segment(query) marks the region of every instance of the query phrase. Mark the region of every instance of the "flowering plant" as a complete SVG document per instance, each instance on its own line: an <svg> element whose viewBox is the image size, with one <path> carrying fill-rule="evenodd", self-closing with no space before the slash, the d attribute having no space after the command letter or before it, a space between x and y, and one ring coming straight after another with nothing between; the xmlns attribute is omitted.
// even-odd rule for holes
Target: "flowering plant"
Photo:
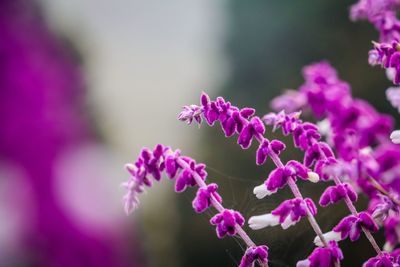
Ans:
<svg viewBox="0 0 400 267"><path fill-rule="evenodd" d="M246 218L238 211L225 208L216 183L206 184L206 166L187 156L182 156L180 151L159 144L153 150L143 149L134 164L127 164L126 168L131 175L128 181L124 184L128 191L124 198L126 212L130 213L138 207L138 194L155 181L160 181L163 172L168 177L175 180L175 192L182 192L188 187L197 187L198 191L192 204L198 214L212 207L218 212L209 222L216 227L217 237L239 236L247 246L239 266L254 266L255 262L262 266L268 266L268 245L256 245L243 229L246 220L252 231L279 225L284 229L290 228L302 219L306 219L315 233L314 243L316 247L308 258L298 261L297 266L325 267L338 266L344 257L339 245L341 240L357 241L361 235L365 235L376 254L364 263L364 267L400 267L400 249L395 249L400 241L400 147L400 131L393 131L393 117L379 113L368 102L352 97L350 85L340 79L335 69L327 61L320 61L303 68L304 83L296 90L290 90L270 101L273 112L260 117L253 108L238 108L220 96L213 100L205 93L201 94L199 105L192 104L184 107L177 119L188 123L207 124L211 126L220 125L226 138L237 136L237 144L245 150L257 143L255 163L262 166L269 159L275 166L263 183L255 187L253 191L256 198L261 199L277 194L280 189L288 186L294 198L284 200L280 205L268 213ZM351 20L368 19L380 32L380 42L374 42L368 58L370 65L380 65L387 70L388 77L395 85L400 84L400 22L396 17L396 9L400 8L400 0L361 0L351 7L350 16ZM343 201L350 213L335 224L331 231L323 233L316 219L318 208L312 199L304 197L297 184L301 181L328 184L319 199L319 209ZM294 146L303 153L303 161L291 160L284 162L281 157L287 147L282 140L267 138L269 132L281 130L283 135L292 137ZM393 87L385 92L392 106L400 110L400 88ZM361 193L369 199L368 210L359 211L355 205ZM386 241L381 247L372 235L380 229L384 229ZM318 121L317 125L301 119L301 112L309 113Z"/></svg>

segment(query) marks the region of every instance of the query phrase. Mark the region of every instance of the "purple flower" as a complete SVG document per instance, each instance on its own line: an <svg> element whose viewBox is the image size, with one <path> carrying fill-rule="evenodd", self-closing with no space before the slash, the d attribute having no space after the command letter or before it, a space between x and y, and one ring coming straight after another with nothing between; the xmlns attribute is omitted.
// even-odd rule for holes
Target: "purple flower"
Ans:
<svg viewBox="0 0 400 267"><path fill-rule="evenodd" d="M191 124L194 119L198 124L200 126L202 119L201 115L203 111L202 107L195 105L191 105L189 106L185 106L184 105L183 110L178 116L178 120L184 121L188 123L189 124Z"/></svg>
<svg viewBox="0 0 400 267"><path fill-rule="evenodd" d="M317 142L319 143L314 143L313 145L309 146L305 152L303 161L305 166L310 167L315 163L316 163L320 160L323 160L325 163L327 158L333 157L333 153L330 147L326 143L322 142Z"/></svg>
<svg viewBox="0 0 400 267"><path fill-rule="evenodd" d="M325 181L329 180L331 176L335 176L339 177L340 176L344 173L343 171L343 167L347 167L345 165L341 164L336 164L339 162L333 157L328 157L325 159L318 159L314 166L314 171L319 175L321 179Z"/></svg>
<svg viewBox="0 0 400 267"><path fill-rule="evenodd" d="M334 240L336 241L343 240L349 237L351 241L355 241L355 240L359 239L363 226L367 230L371 232L376 232L378 229L378 225L374 221L369 214L365 212L362 212L357 215L359 216L350 215L342 219L339 224L334 227L332 232L329 232L324 235L327 240ZM314 241L318 246L321 246L321 242L318 236Z"/></svg>
<svg viewBox="0 0 400 267"><path fill-rule="evenodd" d="M303 72L305 82L299 89L302 93L306 95L308 103L315 116L319 118L325 115L328 111L337 110L338 103L346 103L350 101L350 88L348 84L338 79L336 72L328 62L320 62L304 67Z"/></svg>
<svg viewBox="0 0 400 267"><path fill-rule="evenodd" d="M340 184L333 186L328 187L323 193L320 198L319 204L324 207L328 206L330 204L334 204L347 197L353 202L357 201L357 194L354 190L350 184L346 183L342 184Z"/></svg>
<svg viewBox="0 0 400 267"><path fill-rule="evenodd" d="M244 149L246 149L250 147L252 142L253 137L259 136L264 134L265 132L265 128L263 124L263 123L259 117L253 117L248 124L244 127L239 136L238 140L238 144Z"/></svg>
<svg viewBox="0 0 400 267"><path fill-rule="evenodd" d="M396 213L400 212L399 206L396 205L390 198L386 196L381 194L376 194L378 195L372 198L371 198L368 209L372 216L376 221L381 222L385 220L389 214L393 212Z"/></svg>
<svg viewBox="0 0 400 267"><path fill-rule="evenodd" d="M151 151L146 148L142 150L138 159L134 164L125 164L127 170L131 175L128 181L122 184L128 191L124 197L124 201L125 211L128 214L137 208L139 202L138 198L138 194L142 193L145 186L149 187L153 184L149 178L149 175L152 175L155 180L159 181L161 177L161 172L164 170L165 166L163 159L164 153L169 149L164 147L161 145L157 145L153 151Z"/></svg>
<svg viewBox="0 0 400 267"><path fill-rule="evenodd" d="M243 217L239 212L232 210L225 209L220 213L211 218L210 222L212 225L216 225L216 231L218 238L222 238L226 236L227 235L232 236L236 235L237 231L236 230L236 226L243 226L245 221Z"/></svg>
<svg viewBox="0 0 400 267"><path fill-rule="evenodd" d="M277 155L281 155L279 154L286 148L285 144L278 140L274 140L270 141L266 139L264 139L257 150L256 159L256 165L260 165L264 164L267 158L267 157L271 151Z"/></svg>
<svg viewBox="0 0 400 267"><path fill-rule="evenodd" d="M367 19L371 23L373 24L380 34L380 42L389 42L393 40L399 40L400 35L399 33L400 27L400 23L396 16L395 9L399 7L399 0L360 0L359 2L351 7L350 14L350 18L354 21L363 19Z"/></svg>
<svg viewBox="0 0 400 267"><path fill-rule="evenodd" d="M271 112L265 115L264 115L262 119L266 125L270 125L273 126L273 132L277 129L282 128L283 135L287 135L293 132L301 121L299 118L301 114L301 112L295 112L287 114L286 115L285 111L280 111L282 112L276 113Z"/></svg>
<svg viewBox="0 0 400 267"><path fill-rule="evenodd" d="M249 247L246 251L240 262L239 267L253 267L255 262L256 261L260 261L264 263L268 263L268 247L266 246L258 246L256 247Z"/></svg>
<svg viewBox="0 0 400 267"><path fill-rule="evenodd" d="M254 230L258 230L264 228L268 226L275 226L281 224L282 229L286 229L295 224L303 217L307 215L307 211L308 209L313 216L318 212L312 200L308 198L304 199L298 198L294 198L283 202L275 209L268 214L250 217L249 222L249 226Z"/></svg>
<svg viewBox="0 0 400 267"><path fill-rule="evenodd" d="M127 191L126 195L123 197L124 205L124 209L127 214L131 213L134 210L138 207L139 203L138 194L142 193L144 190L144 185L146 184L150 184L150 182L143 183L143 179L148 179L143 177L143 174L139 173L144 170L140 170L135 166L131 164L126 164L125 168L126 168L128 172L132 175L128 181L123 183L122 185Z"/></svg>
<svg viewBox="0 0 400 267"><path fill-rule="evenodd" d="M307 104L307 100L304 94L295 90L286 90L283 94L275 98L271 101L271 108L276 111L282 111L290 113L293 112L297 111L301 109Z"/></svg>
<svg viewBox="0 0 400 267"><path fill-rule="evenodd" d="M329 247L325 248L316 248L309 257L305 260L299 261L296 266L297 267L333 267L335 266L335 262L339 261L344 258L343 257L342 251L341 251L336 242L332 241L329 242Z"/></svg>
<svg viewBox="0 0 400 267"><path fill-rule="evenodd" d="M368 261L363 264L363 267L398 267L399 265L393 263L393 257L388 253L381 253L381 254L375 257L369 259Z"/></svg>
<svg viewBox="0 0 400 267"><path fill-rule="evenodd" d="M397 216L390 216L384 221L385 233L386 242L385 246L384 246L386 250L391 251L396 245L400 243L400 218Z"/></svg>
<svg viewBox="0 0 400 267"><path fill-rule="evenodd" d="M336 70L331 66L329 62L325 61L320 61L322 62L315 63L304 67L302 71L304 78L305 79L307 83L326 84L333 84L337 82L338 78Z"/></svg>
<svg viewBox="0 0 400 267"><path fill-rule="evenodd" d="M372 19L377 16L387 11L393 10L394 8L398 7L400 1L396 0L360 0L355 4L351 6L350 13L350 17L353 21L365 19Z"/></svg>
<svg viewBox="0 0 400 267"><path fill-rule="evenodd" d="M369 61L374 64L372 65L381 64L384 69L392 68L395 71L394 84L400 84L400 54L399 50L400 46L398 40L394 40L390 43L374 43L374 48L373 52L370 52L369 55L370 58Z"/></svg>
<svg viewBox="0 0 400 267"><path fill-rule="evenodd" d="M151 187L152 183L151 176L156 181L160 181L163 170L164 170L170 179L175 178L177 175L175 187L176 192L182 192L189 186L193 186L198 185L193 175L197 175L204 181L207 175L204 164L197 164L196 161L188 157L181 156L179 150L173 151L168 147L159 144L151 151L146 148L142 149L139 157L134 164L127 164L126 169L131 175L128 181L123 184L123 185L128 191L124 197L125 213L130 213L136 209L138 205L138 194L144 191L144 187ZM183 162L188 167L183 168L178 162L179 161Z"/></svg>
<svg viewBox="0 0 400 267"><path fill-rule="evenodd" d="M203 164L196 164L196 162L192 159L186 157L182 157L182 159L188 163L190 167L190 169L184 169L178 177L177 176L175 187L175 191L178 192L182 192L189 186L191 187L197 185L196 181L193 176L196 172L201 178L204 181L207 175L207 173L205 170L205 165Z"/></svg>
<svg viewBox="0 0 400 267"><path fill-rule="evenodd" d="M217 202L222 203L222 199L220 195L217 193L218 185L214 183L210 183L206 188L199 188L197 192L196 196L192 203L192 205L194 209L197 213L201 213L211 206L211 197L215 197L214 198Z"/></svg>
<svg viewBox="0 0 400 267"><path fill-rule="evenodd" d="M391 87L386 90L386 96L389 101L394 108L398 109L399 113L400 111L400 88L398 87Z"/></svg>
<svg viewBox="0 0 400 267"><path fill-rule="evenodd" d="M321 136L318 131L318 127L314 124L306 122L307 123L303 123L297 127L293 133L294 142L295 146L300 148L303 150L305 150L313 144L317 142L321 137Z"/></svg>
<svg viewBox="0 0 400 267"><path fill-rule="evenodd" d="M269 176L265 182L266 189L269 193L267 195L277 192L277 190L282 188L286 185L288 180L291 176L295 181L297 177L299 177L305 180L309 179L308 175L309 169L302 164L294 160L290 160L284 167L279 167L272 171Z"/></svg>
<svg viewBox="0 0 400 267"><path fill-rule="evenodd" d="M181 154L180 150L175 150L174 152L166 153L165 162L165 169L168 176L168 177L172 179L175 178L176 174L180 167L179 166L177 162L177 159L181 156L180 152Z"/></svg>

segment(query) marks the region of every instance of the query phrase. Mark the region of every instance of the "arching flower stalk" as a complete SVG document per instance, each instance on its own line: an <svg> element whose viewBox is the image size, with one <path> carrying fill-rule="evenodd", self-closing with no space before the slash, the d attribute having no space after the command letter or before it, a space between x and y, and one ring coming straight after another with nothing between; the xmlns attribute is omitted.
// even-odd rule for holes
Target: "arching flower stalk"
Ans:
<svg viewBox="0 0 400 267"><path fill-rule="evenodd" d="M183 112L188 114L188 109L197 110L202 110L202 115L206 122L212 127L218 120L226 137L230 137L238 133L238 138L237 143L244 149L249 148L254 140L258 141L259 145L256 157L256 163L259 165L264 164L268 156L275 163L276 169L271 172L268 178L263 185L257 186L254 190L255 195L260 198L276 193L278 189L288 185L295 197L295 199L285 201L279 207L269 214L253 217L249 219L250 226L255 229L259 229L263 226L272 226L280 224L284 229L296 223L302 217L306 217L315 232L320 238L325 247L329 247L315 218L316 208L311 199L304 199L296 184L297 178L315 182L319 180L318 175L299 162L293 160L285 164L280 160L279 155L286 147L280 140L269 140L263 136L265 132L265 128L262 121L259 117L254 116L255 110L250 108L239 109L219 96L215 101L211 101L208 95L204 93L200 97L201 106L192 105L184 107ZM177 117L189 123L194 120L193 118L182 116L182 113ZM335 265L338 266L338 262L335 260Z"/></svg>
<svg viewBox="0 0 400 267"><path fill-rule="evenodd" d="M242 215L237 211L224 208L222 204L222 198L217 192L218 186L214 183L207 185L205 181L207 177L204 164L198 164L193 158L182 156L179 150L174 151L169 147L159 144L152 151L145 148L141 151L139 158L132 164L127 164L126 169L131 175L127 182L122 185L128 190L124 198L124 204L126 213L128 214L134 211L138 206L139 202L138 195L143 192L146 187L151 187L154 181L160 181L163 172L171 179L175 179L175 192L183 192L188 187L198 186L198 190L195 198L192 203L194 210L198 213L202 213L210 207L214 207L218 212L215 216L211 218L210 223L216 226L216 231L218 238L222 238L226 236L239 236L244 242L248 248L243 257L240 267L252 266L256 260L260 266L268 267L268 246L257 246L246 233L242 227L245 221Z"/></svg>

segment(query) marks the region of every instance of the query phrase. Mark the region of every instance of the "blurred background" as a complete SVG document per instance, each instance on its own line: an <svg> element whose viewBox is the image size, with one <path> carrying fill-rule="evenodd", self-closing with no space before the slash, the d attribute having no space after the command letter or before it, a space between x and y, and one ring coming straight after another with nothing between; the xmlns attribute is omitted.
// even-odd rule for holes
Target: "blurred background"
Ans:
<svg viewBox="0 0 400 267"><path fill-rule="evenodd" d="M238 106L253 106L260 116L269 111L269 101L285 88L297 88L302 82L300 71L303 65L326 58L337 68L341 78L350 82L355 96L368 100L381 112L396 114L385 101L384 90L390 85L383 72L367 65L367 53L378 33L367 23L350 23L347 10L354 1L299 1L179 0L163 1L113 0L0 0L0 266L82 267L203 266L234 266L240 261L244 248L235 238L218 239L208 221L213 212L195 215L190 205L196 191L190 190L180 195L174 194L172 182L166 180L156 185L141 197L141 208L129 217L124 215L121 198L124 193L120 185L128 176L123 169L124 163L134 161L142 146L152 147L158 143L170 145L208 165L209 181L219 183L226 207L238 209L247 218L252 215L269 212L291 194L286 189L267 200L259 201L252 194L252 188L264 180L272 166L255 167L254 150L242 151L235 141L224 138L220 129L189 127L175 119L182 105L198 102L200 92L204 90L212 96L222 95ZM278 227L249 233L259 243L266 243L270 248L270 266L293 266L312 251L314 234L305 220L284 232ZM345 258L343 266L358 266L374 253L364 238L355 243L341 242ZM319 210L317 218L325 232L330 230L347 212L343 205ZM299 182L305 196L317 199L323 190L322 186ZM294 150L285 153L284 159L300 159L301 155ZM361 210L367 206L362 197L358 205ZM381 232L376 235L381 245L383 241Z"/></svg>

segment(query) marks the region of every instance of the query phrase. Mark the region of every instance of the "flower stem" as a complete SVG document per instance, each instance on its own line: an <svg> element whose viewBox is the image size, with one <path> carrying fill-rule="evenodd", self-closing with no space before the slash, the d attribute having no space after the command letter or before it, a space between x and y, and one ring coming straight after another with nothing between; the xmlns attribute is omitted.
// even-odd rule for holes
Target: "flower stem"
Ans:
<svg viewBox="0 0 400 267"><path fill-rule="evenodd" d="M392 202L399 206L400 206L400 201L397 199L385 189L373 178L369 176L367 176L367 178L373 187L378 191L389 198Z"/></svg>
<svg viewBox="0 0 400 267"><path fill-rule="evenodd" d="M244 231L242 227L237 224L235 226L237 233L245 243L248 247L256 247L256 245L251 239L245 231ZM219 212L222 212L226 209L217 200L212 194L211 196L211 203L214 208ZM193 177L200 188L206 188L207 186L205 182L203 180L196 172L192 172ZM180 158L179 159L178 157L177 162L183 169L187 169L190 170L190 168L189 164ZM268 263L258 260L259 265L262 267L268 267Z"/></svg>

